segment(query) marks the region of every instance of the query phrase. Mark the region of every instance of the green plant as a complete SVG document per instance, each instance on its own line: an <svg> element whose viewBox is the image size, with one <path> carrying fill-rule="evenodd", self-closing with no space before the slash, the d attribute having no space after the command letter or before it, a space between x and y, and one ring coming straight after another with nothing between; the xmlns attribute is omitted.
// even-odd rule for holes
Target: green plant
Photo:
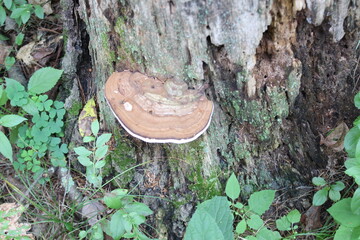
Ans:
<svg viewBox="0 0 360 240"><path fill-rule="evenodd" d="M91 239L95 240L104 238L103 233L104 232L115 240L122 239L132 239L145 240L149 239L140 229L141 224L145 223L145 217L153 214L153 211L146 205L142 203L135 201L133 196L128 194L128 190L124 189L116 189L109 193L104 196L103 200L107 207L113 210L111 214L102 219L98 222L91 228L87 231L79 231L79 238L82 239L89 235Z"/></svg>
<svg viewBox="0 0 360 240"><path fill-rule="evenodd" d="M313 202L311 203L315 206L320 206L324 204L328 199L329 198L333 201L335 202L340 200L341 196L340 191L342 191L345 187L344 183L340 181L338 181L332 184L328 184L324 178L320 177L315 177L312 179L312 183L316 186L321 187L321 189L316 192L313 197Z"/></svg>
<svg viewBox="0 0 360 240"><path fill-rule="evenodd" d="M92 136L86 136L83 138L83 142L88 143L92 145L90 150L82 146L74 148L75 153L78 155L78 160L80 164L86 167L86 177L88 182L92 184L96 187L100 187L102 183L101 167L102 169L106 163L104 159L107 153L109 147L105 144L111 139L111 133L105 133L98 136L99 132L99 123L97 119L91 123L91 128Z"/></svg>
<svg viewBox="0 0 360 240"><path fill-rule="evenodd" d="M0 26L3 26L5 22L6 18L8 14L7 12L10 12L10 18L14 19L19 26L23 24L26 24L30 18L32 14L35 14L38 18L43 19L44 17L44 12L43 8L39 5L34 5L30 4L25 0L0 0Z"/></svg>
<svg viewBox="0 0 360 240"><path fill-rule="evenodd" d="M215 197L200 204L195 212L188 225L184 240L201 239L218 239L229 240L234 239L233 228L233 223L236 222L235 234L241 238L245 238L250 240L257 239L272 239L270 240L282 239L279 231L286 232L291 231L292 233L289 238L296 234L297 224L300 220L301 213L297 210L292 210L286 215L276 220L276 227L278 231L271 230L269 223L263 221L262 216L270 207L275 197L275 190L262 190L251 194L247 205L235 200L239 198L241 192L240 185L234 173L228 179L224 193L232 200L228 202L225 197ZM232 213L235 215L234 220Z"/></svg>
<svg viewBox="0 0 360 240"><path fill-rule="evenodd" d="M28 84L27 89L15 80L9 78L5 78L6 88L0 87L1 99L6 99L0 102L3 107L8 101L12 107L20 107L19 116L15 115L11 115L12 119L16 118L18 122L25 119L24 116L28 116L31 121L18 126L11 130L10 134L19 149L20 149L16 159L12 159L12 148L9 140L2 132L0 135L0 143L4 146L1 151L3 155L12 161L15 169L22 171L28 171L33 173L36 180L44 171L42 160L49 157L53 166L66 166L65 155L67 152L67 145L60 142L63 135L62 129L64 124L63 119L65 111L63 102L48 99L48 96L43 94L53 88L61 76L62 71L48 67L37 70L31 77ZM39 183L43 183L48 178L42 178Z"/></svg>

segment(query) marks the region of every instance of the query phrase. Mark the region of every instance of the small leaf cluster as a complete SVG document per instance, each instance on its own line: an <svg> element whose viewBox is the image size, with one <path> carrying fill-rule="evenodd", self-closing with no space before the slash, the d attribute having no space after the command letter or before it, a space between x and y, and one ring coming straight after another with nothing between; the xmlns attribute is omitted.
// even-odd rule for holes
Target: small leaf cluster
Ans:
<svg viewBox="0 0 360 240"><path fill-rule="evenodd" d="M0 87L0 103L4 106L9 99L12 107L20 107L19 115L28 116L29 121L21 125L17 125L23 122L26 118L15 115L6 115L2 117L2 122L5 123L12 121L14 126L6 125L3 126L10 127L18 126L15 128L11 129L11 135L15 136L13 141L16 145L20 149L15 160L12 159L12 147L8 138L1 132L0 135L0 144L5 147L0 150L1 153L12 161L15 169L22 171L28 171L33 173L35 178L43 173L44 169L42 166L43 162L42 159L49 157L53 166L65 166L65 154L68 152L66 144L61 143L61 137L63 137L63 128L64 124L63 120L65 113L64 102L49 100L47 95L43 94L51 89L61 77L62 71L48 67L40 69L33 74L30 79L26 91L24 86L14 79L6 78L6 88ZM40 182L43 182L47 179L41 179Z"/></svg>
<svg viewBox="0 0 360 240"><path fill-rule="evenodd" d="M330 214L340 225L335 234L334 240L345 240L360 239L360 188L358 187L354 192L352 197L342 199L334 204L327 210ZM358 185L360 184L360 115L353 123L354 126L350 130L346 135L344 141L344 146L348 156L347 160L345 161L345 165L346 169L345 173L350 176L354 178L355 183ZM354 98L355 106L360 110L360 91Z"/></svg>
<svg viewBox="0 0 360 240"><path fill-rule="evenodd" d="M91 150L83 146L74 148L75 153L78 155L78 160L80 164L86 167L86 175L87 181L96 187L100 187L102 183L101 167L102 169L105 164L105 157L107 153L109 148L106 144L110 139L112 134L106 133L99 135L99 124L98 120L92 121L91 128L92 136L86 136L83 138L83 142L92 144Z"/></svg>
<svg viewBox="0 0 360 240"><path fill-rule="evenodd" d="M10 209L7 211L0 210L0 239L9 240L29 240L33 239L31 238L25 234L30 228L30 224L17 224L17 228L14 228L14 222L13 220L18 218L25 210L25 207L21 206L18 207Z"/></svg>
<svg viewBox="0 0 360 240"><path fill-rule="evenodd" d="M44 12L43 8L39 5L34 5L30 4L25 0L0 0L0 26L3 26L5 22L7 16L10 11L10 18L14 19L19 26L28 22L32 14L35 14L38 18L43 19L44 17Z"/></svg>
<svg viewBox="0 0 360 240"><path fill-rule="evenodd" d="M136 201L133 196L129 195L127 189L116 189L109 193L104 196L103 200L107 207L114 210L110 215L100 221L90 229L87 231L79 231L79 238L82 239L89 235L90 235L90 239L98 240L96 239L104 239L103 231L104 232L115 240L124 239L149 240L149 238L141 231L139 226L145 222L147 216L153 214L153 211L146 205L142 203Z"/></svg>
<svg viewBox="0 0 360 240"><path fill-rule="evenodd" d="M316 192L313 197L313 202L311 203L315 206L320 206L324 204L328 199L329 198L333 201L339 201L341 198L340 190L341 192L345 187L344 183L340 181L338 181L332 184L328 184L324 178L320 177L315 177L312 179L312 183L316 186L321 187L321 189Z"/></svg>

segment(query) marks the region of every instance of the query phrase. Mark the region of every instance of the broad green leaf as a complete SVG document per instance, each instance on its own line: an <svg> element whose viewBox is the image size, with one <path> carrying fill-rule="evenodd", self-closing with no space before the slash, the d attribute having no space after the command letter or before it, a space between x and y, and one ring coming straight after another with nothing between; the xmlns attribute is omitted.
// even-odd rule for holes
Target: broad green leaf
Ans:
<svg viewBox="0 0 360 240"><path fill-rule="evenodd" d="M0 85L0 106L5 105L8 100L8 98L5 90L4 90L2 85Z"/></svg>
<svg viewBox="0 0 360 240"><path fill-rule="evenodd" d="M83 138L83 142L86 143L90 142L95 140L95 137L91 136L86 136Z"/></svg>
<svg viewBox="0 0 360 240"><path fill-rule="evenodd" d="M12 153L13 155L12 148L10 142L6 136L1 130L0 132L0 152L3 156L7 158L12 162L13 160Z"/></svg>
<svg viewBox="0 0 360 240"><path fill-rule="evenodd" d="M340 225L335 234L334 239L335 240L359 240L360 238L360 227L355 228L351 228Z"/></svg>
<svg viewBox="0 0 360 240"><path fill-rule="evenodd" d="M301 213L296 209L295 209L291 211L286 215L288 216L286 216L289 222L293 224L299 222L300 222L301 217Z"/></svg>
<svg viewBox="0 0 360 240"><path fill-rule="evenodd" d="M153 212L146 204L138 202L134 202L129 204L128 204L124 207L124 211L126 211L128 213L135 212L140 215L144 216L148 216L152 214L153 214Z"/></svg>
<svg viewBox="0 0 360 240"><path fill-rule="evenodd" d="M101 160L97 162L96 163L94 167L96 168L100 168L104 167L106 163L105 160Z"/></svg>
<svg viewBox="0 0 360 240"><path fill-rule="evenodd" d="M93 164L89 158L85 156L81 156L81 155L77 158L81 165L86 166L84 167L91 166Z"/></svg>
<svg viewBox="0 0 360 240"><path fill-rule="evenodd" d="M16 37L15 39L15 43L19 46L23 43L24 35L23 33L19 33Z"/></svg>
<svg viewBox="0 0 360 240"><path fill-rule="evenodd" d="M291 229L291 224L287 218L287 216L284 216L276 220L276 226L279 231L287 231Z"/></svg>
<svg viewBox="0 0 360 240"><path fill-rule="evenodd" d="M44 93L48 91L53 88L60 78L63 72L63 70L58 70L51 67L46 67L38 70L32 75L29 81L28 86L28 91L34 94L39 94Z"/></svg>
<svg viewBox="0 0 360 240"><path fill-rule="evenodd" d="M313 177L312 179L312 183L317 186L324 186L328 183L321 177Z"/></svg>
<svg viewBox="0 0 360 240"><path fill-rule="evenodd" d="M275 191L273 190L264 190L262 191L256 192L252 194L251 195L249 199L249 209L254 212L261 216L266 211L270 208L270 206L274 200L275 196Z"/></svg>
<svg viewBox="0 0 360 240"><path fill-rule="evenodd" d="M360 226L360 215L354 214L351 209L351 198L346 198L341 200L334 204L328 209L327 210L334 219L342 225L353 228L358 227Z"/></svg>
<svg viewBox="0 0 360 240"><path fill-rule="evenodd" d="M13 19L21 17L21 15L28 9L24 8L20 7L21 8L17 8L13 10L10 16L10 18L14 18Z"/></svg>
<svg viewBox="0 0 360 240"><path fill-rule="evenodd" d="M30 98L27 104L22 106L23 110L28 113L28 114L33 115L39 114L39 111L37 107L35 102L31 99Z"/></svg>
<svg viewBox="0 0 360 240"><path fill-rule="evenodd" d="M107 193L105 194L104 201L107 206L108 207L114 209L119 209L125 206L121 199L125 197L127 195L128 191L127 189L116 189L109 193Z"/></svg>
<svg viewBox="0 0 360 240"><path fill-rule="evenodd" d="M335 182L335 183L331 185L331 189L338 191L342 191L345 187L344 183L340 181L339 181Z"/></svg>
<svg viewBox="0 0 360 240"><path fill-rule="evenodd" d="M99 127L100 128L98 120L96 120L92 122L91 125L91 130L94 136L98 136L97 135L99 131Z"/></svg>
<svg viewBox="0 0 360 240"><path fill-rule="evenodd" d="M124 223L124 219L123 214L121 211L117 211L116 213L112 215L110 222L110 231L109 233L111 237L115 240L119 240L123 235L125 232Z"/></svg>
<svg viewBox="0 0 360 240"><path fill-rule="evenodd" d="M242 209L244 206L242 203L238 202L236 202L233 206L239 209Z"/></svg>
<svg viewBox="0 0 360 240"><path fill-rule="evenodd" d="M256 235L256 239L259 240L277 240L281 239L281 235L276 231L272 231L266 228L262 228Z"/></svg>
<svg viewBox="0 0 360 240"><path fill-rule="evenodd" d="M226 184L225 192L228 197L234 201L239 197L240 193L240 185L234 173L232 173Z"/></svg>
<svg viewBox="0 0 360 240"><path fill-rule="evenodd" d="M0 7L0 26L1 26L5 23L6 17L6 13L5 9L1 6Z"/></svg>
<svg viewBox="0 0 360 240"><path fill-rule="evenodd" d="M74 150L76 153L77 154L80 156L82 156L86 157L92 154L93 153L89 150L82 146L80 147L78 147L74 148Z"/></svg>
<svg viewBox="0 0 360 240"><path fill-rule="evenodd" d="M5 127L13 127L19 124L27 119L18 115L4 115L4 116L0 118L0 125L1 125Z"/></svg>
<svg viewBox="0 0 360 240"><path fill-rule="evenodd" d="M215 197L202 203L198 205L197 209L193 215L187 227L185 235L184 240L230 240L234 239L232 231L233 231L233 215L232 215L229 207L228 200L224 197Z"/></svg>
<svg viewBox="0 0 360 240"><path fill-rule="evenodd" d="M10 10L12 6L13 0L5 0L3 1L6 8Z"/></svg>
<svg viewBox="0 0 360 240"><path fill-rule="evenodd" d="M86 231L80 231L78 237L79 235L79 238L80 240L86 237L87 233Z"/></svg>
<svg viewBox="0 0 360 240"><path fill-rule="evenodd" d="M345 173L350 176L354 177L357 184L360 184L359 179L360 181L360 166L355 166L353 167L352 167L346 170Z"/></svg>
<svg viewBox="0 0 360 240"><path fill-rule="evenodd" d="M329 197L332 201L336 201L340 200L341 196L340 192L332 189L330 189L329 192Z"/></svg>
<svg viewBox="0 0 360 240"><path fill-rule="evenodd" d="M353 195L353 197L351 199L351 210L354 214L359 215L360 215L360 188L357 188Z"/></svg>
<svg viewBox="0 0 360 240"><path fill-rule="evenodd" d="M247 221L247 225L251 228L255 230L256 230L260 229L263 225L264 224L263 221L259 215L255 214L253 214Z"/></svg>
<svg viewBox="0 0 360 240"><path fill-rule="evenodd" d="M357 108L360 109L360 92L358 92L354 97L354 103Z"/></svg>
<svg viewBox="0 0 360 240"><path fill-rule="evenodd" d="M15 58L11 56L7 56L5 59L5 66L6 70L10 70L11 68L15 63L16 62Z"/></svg>
<svg viewBox="0 0 360 240"><path fill-rule="evenodd" d="M329 189L328 188L324 188L320 190L315 193L313 197L313 202L311 203L315 206L320 206L325 203L328 197L328 193Z"/></svg>
<svg viewBox="0 0 360 240"><path fill-rule="evenodd" d="M237 225L235 231L237 234L241 234L244 233L247 227L246 221L244 219L240 221Z"/></svg>
<svg viewBox="0 0 360 240"><path fill-rule="evenodd" d="M355 157L356 149L358 143L360 138L360 128L356 126L356 127L351 128L349 132L346 135L344 139L344 146L346 151L351 158Z"/></svg>
<svg viewBox="0 0 360 240"><path fill-rule="evenodd" d="M95 154L95 159L98 160L104 158L108 150L108 145L104 145L100 147L101 148L96 149Z"/></svg>
<svg viewBox="0 0 360 240"><path fill-rule="evenodd" d="M110 139L112 135L113 134L107 133L105 133L103 134L97 138L96 143L96 147L98 148L102 146L107 143Z"/></svg>
<svg viewBox="0 0 360 240"><path fill-rule="evenodd" d="M145 222L146 220L144 216L140 215L135 212L132 212L127 215L128 216L127 219L132 223L136 225L139 225Z"/></svg>
<svg viewBox="0 0 360 240"><path fill-rule="evenodd" d="M44 9L39 5L35 5L34 8L34 12L37 17L41 19L44 19Z"/></svg>
<svg viewBox="0 0 360 240"><path fill-rule="evenodd" d="M360 166L360 158L347 158L347 159L344 163L345 167L348 169L352 167L359 166Z"/></svg>

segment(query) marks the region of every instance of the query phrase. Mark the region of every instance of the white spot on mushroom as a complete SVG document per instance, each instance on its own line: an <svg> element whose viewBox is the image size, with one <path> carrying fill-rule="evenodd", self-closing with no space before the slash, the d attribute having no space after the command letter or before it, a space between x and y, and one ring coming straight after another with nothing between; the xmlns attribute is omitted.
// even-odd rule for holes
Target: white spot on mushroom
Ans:
<svg viewBox="0 0 360 240"><path fill-rule="evenodd" d="M124 105L125 110L128 111L132 111L133 107L132 106L129 102L125 102Z"/></svg>

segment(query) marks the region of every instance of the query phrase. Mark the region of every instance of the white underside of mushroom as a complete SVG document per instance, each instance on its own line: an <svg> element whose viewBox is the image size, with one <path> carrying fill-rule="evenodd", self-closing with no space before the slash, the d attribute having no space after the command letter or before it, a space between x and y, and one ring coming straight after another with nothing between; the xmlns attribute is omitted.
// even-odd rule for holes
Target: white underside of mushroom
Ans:
<svg viewBox="0 0 360 240"><path fill-rule="evenodd" d="M144 137L135 133L128 128L127 127L120 119L117 115L113 110L109 101L105 98L113 114L124 129L132 136L146 142L151 143L170 143L181 144L190 142L195 140L200 136L207 130L210 125L214 109L213 108L208 122L204 129L197 133L197 134L190 138L182 139L170 139L172 138L166 139L157 139Z"/></svg>

